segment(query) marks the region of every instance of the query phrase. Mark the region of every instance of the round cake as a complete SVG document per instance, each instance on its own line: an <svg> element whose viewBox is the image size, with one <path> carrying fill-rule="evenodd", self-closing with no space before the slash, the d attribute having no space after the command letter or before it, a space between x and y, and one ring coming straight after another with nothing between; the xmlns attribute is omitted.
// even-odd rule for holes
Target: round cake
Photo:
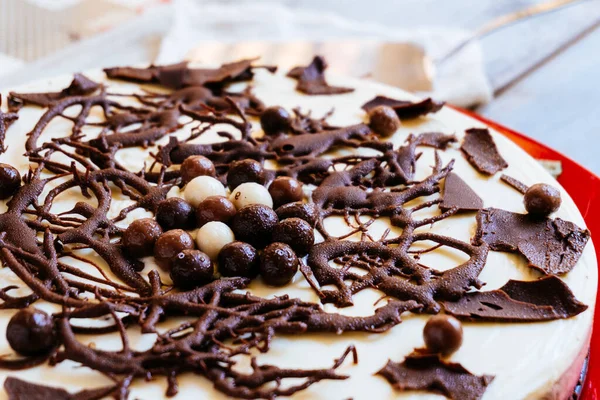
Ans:
<svg viewBox="0 0 600 400"><path fill-rule="evenodd" d="M589 349L597 286L597 260L584 220L571 198L538 162L497 132L432 99L419 99L398 89L368 81L325 75L326 62L317 56L310 64L284 72L248 59L211 69L182 64L142 68L122 67L37 82L3 94L0 116L0 247L2 288L0 377L5 386L0 399L219 399L223 398L366 399L568 399L572 396Z"/></svg>

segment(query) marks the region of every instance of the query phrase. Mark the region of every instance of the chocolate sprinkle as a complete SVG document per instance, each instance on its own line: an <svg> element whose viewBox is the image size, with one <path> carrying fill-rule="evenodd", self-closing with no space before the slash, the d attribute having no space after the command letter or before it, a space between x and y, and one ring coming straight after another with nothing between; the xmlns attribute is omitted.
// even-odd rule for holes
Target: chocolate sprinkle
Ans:
<svg viewBox="0 0 600 400"><path fill-rule="evenodd" d="M499 153L491 135L488 129L472 128L465 131L465 136L461 145L461 149L470 164L480 172L487 175L492 175L509 166Z"/></svg>
<svg viewBox="0 0 600 400"><path fill-rule="evenodd" d="M565 283L556 276L548 276L536 281L519 281L511 280L498 290L470 293L456 302L443 302L445 311L461 320L473 321L518 322L544 321L569 318L579 314L589 308L575 299L573 294Z"/></svg>
<svg viewBox="0 0 600 400"><path fill-rule="evenodd" d="M450 173L445 177L444 189L440 206L443 209L450 209L455 208L461 211L476 211L483 208L483 201L473 190L469 185L465 182L455 173Z"/></svg>
<svg viewBox="0 0 600 400"><path fill-rule="evenodd" d="M354 89L350 88L330 86L326 81L324 72L327 67L327 64L324 58L320 56L315 56L309 65L304 67L299 66L294 68L288 72L287 76L298 81L296 88L299 91L309 95L331 95L347 93L354 91Z"/></svg>
<svg viewBox="0 0 600 400"><path fill-rule="evenodd" d="M460 364L448 362L440 359L439 355L417 352L413 352L400 363L389 361L377 374L382 375L397 390L403 391L412 390L423 390L444 395L450 399L457 400L476 400L482 397L487 387L495 377L489 375L477 376L472 374Z"/></svg>
<svg viewBox="0 0 600 400"><path fill-rule="evenodd" d="M581 229L572 223L561 219L533 218L526 214L520 214L493 208L478 211L477 220L478 225L476 235L473 240L474 243L487 243L492 250L519 253L527 259L529 266L547 274L563 274L572 270L579 259L590 236L590 231Z"/></svg>
<svg viewBox="0 0 600 400"><path fill-rule="evenodd" d="M416 102L398 100L383 96L377 96L361 106L367 112L376 107L384 105L393 108L396 113L401 120L406 119L411 119L426 115L430 113L436 113L444 106L444 102L437 102L429 98Z"/></svg>

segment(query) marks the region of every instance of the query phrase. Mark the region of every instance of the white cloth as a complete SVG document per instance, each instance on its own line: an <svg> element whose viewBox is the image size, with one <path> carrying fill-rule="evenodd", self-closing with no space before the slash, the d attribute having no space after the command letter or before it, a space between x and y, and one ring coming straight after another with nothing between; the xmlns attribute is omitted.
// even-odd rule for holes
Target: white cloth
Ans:
<svg viewBox="0 0 600 400"><path fill-rule="evenodd" d="M406 30L390 28L375 24L349 20L333 14L316 10L292 9L275 2L228 2L215 4L200 0L174 0L174 22L162 41L156 63L173 63L190 56L190 51L202 43L210 44L213 49L216 42L227 44L242 41L264 41L265 51L269 51L269 42L281 42L292 41L296 43L303 41L310 46L310 42L325 42L329 40L363 40L386 42L410 43L421 47L430 59L440 58L470 34L465 30L437 27ZM433 77L433 92L429 94L436 98L464 107L488 102L493 95L483 68L481 48L477 42L473 42L442 64L435 66ZM232 54L213 53L204 55L201 60L208 63L218 63L232 60ZM346 53L341 56L354 61L360 56Z"/></svg>

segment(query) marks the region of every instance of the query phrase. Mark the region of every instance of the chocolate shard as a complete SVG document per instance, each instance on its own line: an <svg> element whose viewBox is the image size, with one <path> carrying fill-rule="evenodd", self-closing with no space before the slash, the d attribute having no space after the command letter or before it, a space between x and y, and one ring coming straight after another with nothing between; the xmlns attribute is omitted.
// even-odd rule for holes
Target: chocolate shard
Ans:
<svg viewBox="0 0 600 400"><path fill-rule="evenodd" d="M507 175L503 174L500 176L500 180L510 186L514 189L518 191L522 194L526 193L529 187L525 184L517 179Z"/></svg>
<svg viewBox="0 0 600 400"><path fill-rule="evenodd" d="M231 82L238 81L249 80L253 78L252 64L256 59L247 59L225 64L215 69L198 69L190 68L186 62L163 66L156 66L152 65L147 68L119 67L109 68L104 70L109 78L144 83L156 83L169 88L176 89L180 89L184 87L208 85L224 85Z"/></svg>
<svg viewBox="0 0 600 400"><path fill-rule="evenodd" d="M460 211L476 211L483 208L483 201L468 184L461 179L456 173L450 173L445 178L444 188L441 205L439 206L443 209L447 209L456 208Z"/></svg>
<svg viewBox="0 0 600 400"><path fill-rule="evenodd" d="M4 383L4 387L8 395L8 400L97 400L105 398L117 389L115 386L89 390L85 390L72 394L63 389L36 384L12 377L7 377Z"/></svg>
<svg viewBox="0 0 600 400"><path fill-rule="evenodd" d="M289 77L298 80L296 90L309 95L331 95L347 93L354 91L353 88L340 87L330 86L326 81L324 72L327 67L327 64L324 58L320 56L315 56L312 61L308 66L298 66L289 71L287 75Z"/></svg>
<svg viewBox="0 0 600 400"><path fill-rule="evenodd" d="M475 321L514 322L528 322L545 321L570 318L586 310L587 306L577 300L566 284L559 278L555 276L550 276L534 281L521 281L511 280L498 290L469 293L456 302L442 302L446 312L462 320Z"/></svg>
<svg viewBox="0 0 600 400"><path fill-rule="evenodd" d="M519 253L526 257L530 267L537 269L546 274L561 274L571 271L579 259L590 237L590 232L580 228L571 222L563 220L559 218L553 219L546 218L536 219L527 214L520 214L493 208L480 210L477 216L477 232L472 241L477 244L484 242L488 244L492 250Z"/></svg>
<svg viewBox="0 0 600 400"><path fill-rule="evenodd" d="M418 145L432 147L440 150L444 150L452 143L458 142L455 135L451 135L440 132L426 132L418 135L416 140L417 140Z"/></svg>
<svg viewBox="0 0 600 400"><path fill-rule="evenodd" d="M421 101L417 102L398 100L383 96L376 96L376 97L364 104L361 108L368 113L373 108L383 105L393 108L400 119L410 119L419 117L430 113L434 113L438 111L443 107L444 103L434 101L430 98L427 98Z"/></svg>
<svg viewBox="0 0 600 400"><path fill-rule="evenodd" d="M405 358L403 362L397 363L390 360L377 374L381 375L397 390L403 391L414 390L423 390L441 394L451 399L458 400L476 400L482 397L487 387L495 377L488 375L476 376L457 363L446 362L436 354L429 354L416 351Z"/></svg>
<svg viewBox="0 0 600 400"><path fill-rule="evenodd" d="M88 78L82 74L77 73L68 87L59 92L33 93L20 93L10 92L10 100L14 102L17 101L21 102L25 104L36 105L42 107L47 107L60 100L73 96L85 96L94 93L100 86L100 84Z"/></svg>
<svg viewBox="0 0 600 400"><path fill-rule="evenodd" d="M483 174L492 175L508 166L507 162L500 155L491 135L488 129L472 128L467 130L461 148L466 158L473 167Z"/></svg>

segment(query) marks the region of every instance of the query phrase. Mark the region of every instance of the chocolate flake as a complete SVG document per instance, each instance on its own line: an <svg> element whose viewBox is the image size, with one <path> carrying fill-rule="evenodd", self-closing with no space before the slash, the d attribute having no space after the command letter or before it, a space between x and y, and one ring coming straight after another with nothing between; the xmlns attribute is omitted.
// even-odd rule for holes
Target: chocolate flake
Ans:
<svg viewBox="0 0 600 400"><path fill-rule="evenodd" d="M492 250L519 253L526 257L530 267L534 268L546 274L563 274L572 270L580 257L590 236L590 231L579 228L571 222L565 221L559 218L552 219L546 218L535 218L527 214L520 214L493 208L478 211L477 220L478 225L476 235L473 239L474 243L487 243Z"/></svg>
<svg viewBox="0 0 600 400"><path fill-rule="evenodd" d="M56 102L72 96L85 96L90 95L100 88L100 85L80 73L74 75L74 78L68 87L59 92L35 93L20 93L10 92L10 98L14 101L20 101L25 104L30 104L42 107L47 107Z"/></svg>
<svg viewBox="0 0 600 400"><path fill-rule="evenodd" d="M310 64L304 67L299 66L294 68L288 72L287 76L297 80L296 90L309 95L331 95L347 93L354 91L355 90L351 88L330 86L326 81L324 72L327 67L327 64L324 58L320 56L315 56Z"/></svg>
<svg viewBox="0 0 600 400"><path fill-rule="evenodd" d="M444 102L437 102L429 98L416 102L398 100L383 96L376 96L376 97L362 105L362 109L368 113L370 110L378 106L384 105L393 108L400 119L411 119L426 115L430 113L436 113L444 106Z"/></svg>
<svg viewBox="0 0 600 400"><path fill-rule="evenodd" d="M473 190L470 186L455 173L450 173L445 177L444 190L440 207L443 209L450 209L455 208L461 211L476 211L483 208L483 201Z"/></svg>
<svg viewBox="0 0 600 400"><path fill-rule="evenodd" d="M442 360L439 355L423 353L417 351L407 356L403 362L399 363L389 361L377 374L382 375L398 391L423 390L444 395L450 399L457 400L476 400L482 397L487 387L495 377L488 375L478 376L473 374L457 363L453 363Z"/></svg>
<svg viewBox="0 0 600 400"><path fill-rule="evenodd" d="M577 300L566 284L559 278L555 276L548 276L535 281L521 281L511 280L498 290L469 293L456 302L443 302L444 309L448 313L462 320L473 321L516 322L527 322L544 321L569 318L577 315L589 308Z"/></svg>
<svg viewBox="0 0 600 400"><path fill-rule="evenodd" d="M488 129L472 128L465 131L465 136L461 145L461 149L471 165L483 174L492 175L509 166L499 153L491 135Z"/></svg>
<svg viewBox="0 0 600 400"><path fill-rule="evenodd" d="M503 174L500 176L500 180L513 188L522 194L526 193L529 187L522 182L510 176Z"/></svg>
<svg viewBox="0 0 600 400"><path fill-rule="evenodd" d="M92 390L85 390L72 394L63 389L36 384L12 377L8 377L4 383L4 387L8 395L8 400L99 400L107 397L111 395L116 395L118 391L118 385L105 388L101 388Z"/></svg>
<svg viewBox="0 0 600 400"><path fill-rule="evenodd" d="M446 150L450 144L458 141L455 135L451 135L440 132L426 132L418 135L417 140L420 146L424 146L433 147L440 150Z"/></svg>

